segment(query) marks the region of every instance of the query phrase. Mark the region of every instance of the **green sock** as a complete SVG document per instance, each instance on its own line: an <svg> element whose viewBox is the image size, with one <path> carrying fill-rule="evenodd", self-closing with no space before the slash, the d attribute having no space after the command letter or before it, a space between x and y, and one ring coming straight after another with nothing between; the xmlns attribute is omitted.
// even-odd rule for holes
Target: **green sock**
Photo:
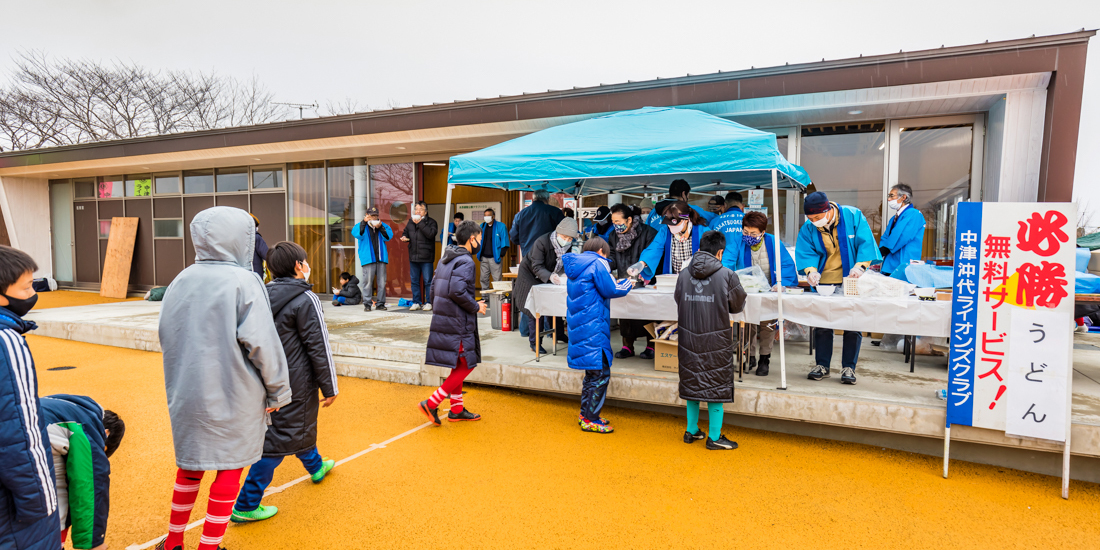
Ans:
<svg viewBox="0 0 1100 550"><path fill-rule="evenodd" d="M686 400L687 420L687 427L686 431L689 433L694 434L698 433L698 424L700 413L700 402L690 400Z"/></svg>
<svg viewBox="0 0 1100 550"><path fill-rule="evenodd" d="M724 410L723 403L708 403L708 411L710 430L709 436L711 440L716 441L721 437L721 433L723 422Z"/></svg>

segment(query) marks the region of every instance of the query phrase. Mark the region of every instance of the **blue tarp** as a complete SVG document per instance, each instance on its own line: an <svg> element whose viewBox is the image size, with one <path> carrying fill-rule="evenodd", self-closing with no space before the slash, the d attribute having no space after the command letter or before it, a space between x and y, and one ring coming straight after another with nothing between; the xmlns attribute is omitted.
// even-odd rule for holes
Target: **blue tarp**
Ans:
<svg viewBox="0 0 1100 550"><path fill-rule="evenodd" d="M516 190L546 189L553 192L588 195L609 192L664 192L671 181L679 178L687 180L696 192L771 186L772 170L777 170L779 188L802 191L811 182L805 170L787 161L778 151L774 134L754 129L694 109L646 108L622 112L550 128L474 152L451 157L449 167L448 183Z"/></svg>

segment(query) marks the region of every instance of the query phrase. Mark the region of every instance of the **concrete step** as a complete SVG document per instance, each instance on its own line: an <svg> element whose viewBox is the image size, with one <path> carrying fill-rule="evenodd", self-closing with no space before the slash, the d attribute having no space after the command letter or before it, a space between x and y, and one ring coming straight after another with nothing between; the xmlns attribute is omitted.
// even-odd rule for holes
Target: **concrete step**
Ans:
<svg viewBox="0 0 1100 550"><path fill-rule="evenodd" d="M341 355L334 355L333 357L338 375L366 379L413 385L438 385L438 378L429 380L422 371L421 364Z"/></svg>

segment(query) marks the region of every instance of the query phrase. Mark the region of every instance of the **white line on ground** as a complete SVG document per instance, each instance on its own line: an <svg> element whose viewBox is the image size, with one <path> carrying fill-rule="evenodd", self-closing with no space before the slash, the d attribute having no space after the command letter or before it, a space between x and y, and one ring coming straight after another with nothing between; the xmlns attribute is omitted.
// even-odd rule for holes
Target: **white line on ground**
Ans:
<svg viewBox="0 0 1100 550"><path fill-rule="evenodd" d="M429 426L433 425L431 421L425 423L389 439L381 443L371 444L368 448L347 457L336 462L335 465L338 466L360 457L372 451L386 448L386 446L400 439ZM276 487L267 489L264 494L265 497L270 495L279 493L289 488L310 478L310 476L306 475L291 481L283 485ZM166 535L162 535L151 540L143 544L136 544L126 547L126 550L144 550L153 546L166 538ZM185 532L204 524L205 518L186 525Z"/></svg>

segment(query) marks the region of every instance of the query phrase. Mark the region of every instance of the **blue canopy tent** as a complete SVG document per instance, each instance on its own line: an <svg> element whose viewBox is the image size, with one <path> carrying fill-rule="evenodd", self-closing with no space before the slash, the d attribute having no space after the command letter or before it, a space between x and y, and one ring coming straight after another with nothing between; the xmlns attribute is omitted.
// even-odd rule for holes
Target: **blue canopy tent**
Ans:
<svg viewBox="0 0 1100 550"><path fill-rule="evenodd" d="M803 192L811 182L805 170L787 161L777 148L775 135L692 109L646 107L554 127L450 159L446 209L450 212L451 190L454 185L467 185L513 191L545 190L556 193L570 193L579 198L585 195L618 192L654 192L665 189L673 179L687 180L696 192L772 187L774 205L778 205L778 189ZM786 388L783 337L780 323L780 354L782 389ZM779 243L779 223L775 223L775 240ZM779 314L782 321L782 291L780 287ZM781 281L780 266L776 265L776 280Z"/></svg>

